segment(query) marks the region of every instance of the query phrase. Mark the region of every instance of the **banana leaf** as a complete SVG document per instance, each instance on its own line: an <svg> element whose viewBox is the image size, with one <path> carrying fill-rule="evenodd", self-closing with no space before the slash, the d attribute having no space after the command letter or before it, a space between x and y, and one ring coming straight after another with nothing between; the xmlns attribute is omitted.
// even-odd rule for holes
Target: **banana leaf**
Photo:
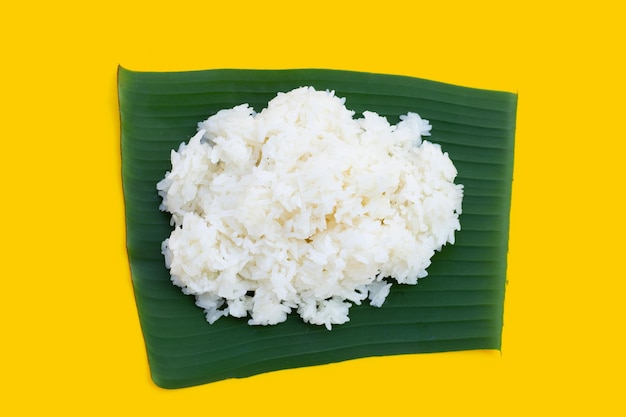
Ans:
<svg viewBox="0 0 626 417"><path fill-rule="evenodd" d="M136 72L121 67L117 70L121 132L122 181L125 206L127 249L135 298L152 378L156 385L165 388L179 388L285 369L333 363L351 359L377 356L482 349L501 349L506 274L517 96L512 93L468 88L404 76L320 69L266 70L243 70L229 69L183 72ZM458 168L457 183L464 184L465 192L461 222L462 230L456 234L456 243L445 247L433 257L428 276L413 286L395 284L383 307L377 308L365 304L351 307L349 323L333 326L332 330L304 323L295 313L286 322L273 326L248 326L245 320L226 317L211 325L206 322L203 311L195 306L193 296L187 296L172 284L161 253L161 243L171 232L168 213L160 212L156 184L170 167L170 151L195 134L197 123L222 109L245 103L260 111L276 93L306 85L335 91L357 115L366 110L375 111L395 124L402 113L416 112L431 122L433 129L429 140L440 144Z"/></svg>

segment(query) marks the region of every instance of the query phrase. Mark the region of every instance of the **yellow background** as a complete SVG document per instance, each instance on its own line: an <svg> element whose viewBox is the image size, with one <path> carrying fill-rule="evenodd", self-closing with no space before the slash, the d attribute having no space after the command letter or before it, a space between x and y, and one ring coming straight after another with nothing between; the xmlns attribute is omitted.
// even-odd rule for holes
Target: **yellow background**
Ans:
<svg viewBox="0 0 626 417"><path fill-rule="evenodd" d="M0 415L83 415L144 414L277 415L506 415L518 412L535 415L617 415L624 411L624 265L623 167L625 163L624 12L610 2L482 1L285 2L241 1L112 1L104 2L11 2L0 10L2 185L1 286ZM116 65L138 70L178 70L220 68L332 68L408 75L475 87L519 92L509 263L502 352L470 352L376 358L274 373L173 391L156 388L150 378L132 291L125 247L116 84Z"/></svg>

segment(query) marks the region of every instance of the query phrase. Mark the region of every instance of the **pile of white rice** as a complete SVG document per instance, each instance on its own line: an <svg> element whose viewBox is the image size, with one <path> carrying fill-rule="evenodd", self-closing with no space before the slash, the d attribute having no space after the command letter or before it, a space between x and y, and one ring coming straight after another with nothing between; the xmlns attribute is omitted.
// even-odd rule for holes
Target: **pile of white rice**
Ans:
<svg viewBox="0 0 626 417"><path fill-rule="evenodd" d="M172 281L186 294L195 294L197 305L205 310L207 322L212 323L223 316L248 317L250 325L272 325L285 321L289 312L296 311L305 322L330 327L349 321L349 308L368 299L372 306L381 306L389 293L393 280L402 284L416 284L418 279L426 276L431 257L447 243L454 243L454 234L460 227L463 186L453 183L458 171L440 145L421 140L430 134L431 126L416 113L407 113L396 126L374 112L365 112L359 120L334 93L303 87L287 93L280 93L258 114L246 104L221 111L198 124L198 133L171 154L172 168L156 186L163 201L160 209L171 213L174 230L161 246Z"/></svg>

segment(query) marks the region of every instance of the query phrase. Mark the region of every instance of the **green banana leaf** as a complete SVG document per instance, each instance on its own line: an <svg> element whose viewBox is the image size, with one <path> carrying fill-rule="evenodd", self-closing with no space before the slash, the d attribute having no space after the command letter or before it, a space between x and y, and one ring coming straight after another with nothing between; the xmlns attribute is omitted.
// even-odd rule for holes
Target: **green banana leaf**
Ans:
<svg viewBox="0 0 626 417"><path fill-rule="evenodd" d="M162 388L179 388L283 369L317 365L373 356L482 349L501 349L517 96L511 93L466 88L411 77L322 69L275 70L238 70L234 69L161 73L132 71L119 67L118 74L123 192L125 201L127 248L136 303L153 381ZM247 102L259 112L276 93L306 85L335 91L338 96L346 98L346 106L358 114L366 110L375 111L397 124L400 115L412 111L431 121L433 128L430 140L441 144L458 168L457 182L465 186L461 231L457 233L455 245L448 245L435 255L427 277L414 286L395 284L383 307L377 308L365 304L351 307L349 323L333 326L333 330L304 323L295 313L286 322L273 326L248 326L245 320L226 317L209 326L192 296L185 295L172 284L161 253L161 243L170 233L169 215L160 211L156 185L170 167L170 151L195 134L197 123L221 109Z"/></svg>

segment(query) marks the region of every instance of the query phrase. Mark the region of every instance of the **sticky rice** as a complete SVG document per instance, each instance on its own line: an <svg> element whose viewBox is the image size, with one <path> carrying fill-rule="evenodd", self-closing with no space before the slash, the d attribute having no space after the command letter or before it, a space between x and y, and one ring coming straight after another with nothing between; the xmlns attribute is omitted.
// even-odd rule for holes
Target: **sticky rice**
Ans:
<svg viewBox="0 0 626 417"><path fill-rule="evenodd" d="M393 283L413 285L426 276L433 254L448 243L453 244L462 208L463 186L454 182L458 171L440 145L421 139L431 133L431 125L416 113L406 113L395 125L374 112L366 111L358 119L333 92L303 87L275 96L258 114L247 103L220 111L198 124L198 133L171 153L171 169L156 186L162 199L161 209L171 214L173 232L163 243L162 249L172 282L186 294L192 294L210 324L224 316L246 318L249 325L273 325L284 321L294 311L306 322L328 328L349 321L349 310L352 305L367 302L376 307L382 307Z"/></svg>

